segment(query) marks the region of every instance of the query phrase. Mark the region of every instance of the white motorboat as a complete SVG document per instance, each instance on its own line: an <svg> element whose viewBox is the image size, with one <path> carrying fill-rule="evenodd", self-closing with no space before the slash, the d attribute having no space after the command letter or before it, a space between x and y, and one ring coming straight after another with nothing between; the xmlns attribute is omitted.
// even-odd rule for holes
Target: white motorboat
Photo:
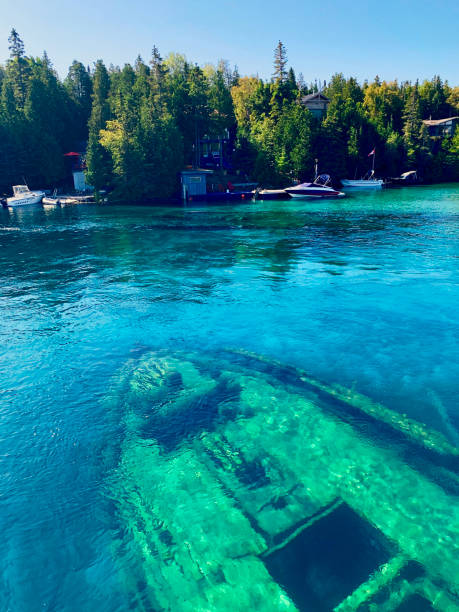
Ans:
<svg viewBox="0 0 459 612"><path fill-rule="evenodd" d="M17 185L13 187L13 197L7 198L6 202L8 207L16 207L20 206L36 204L40 203L42 199L45 195L45 192L41 191L30 191L27 185Z"/></svg>
<svg viewBox="0 0 459 612"><path fill-rule="evenodd" d="M286 188L285 192L289 194L292 198L301 198L303 199L318 198L324 199L337 198L345 197L344 193L334 189L331 184L331 179L329 175L325 174L321 174L311 183L304 183L294 186Z"/></svg>

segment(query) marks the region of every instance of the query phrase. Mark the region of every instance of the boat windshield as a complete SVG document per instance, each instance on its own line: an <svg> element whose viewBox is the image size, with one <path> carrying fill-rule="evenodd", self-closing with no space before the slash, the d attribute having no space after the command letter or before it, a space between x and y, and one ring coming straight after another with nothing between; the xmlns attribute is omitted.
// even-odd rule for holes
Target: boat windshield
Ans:
<svg viewBox="0 0 459 612"><path fill-rule="evenodd" d="M18 186L13 186L13 192L14 196L17 196L26 193L30 192L29 191L28 187L25 185L16 185Z"/></svg>
<svg viewBox="0 0 459 612"><path fill-rule="evenodd" d="M330 175L326 174L322 174L318 176L317 177L314 182L315 185L323 186L327 186L330 183L331 179Z"/></svg>

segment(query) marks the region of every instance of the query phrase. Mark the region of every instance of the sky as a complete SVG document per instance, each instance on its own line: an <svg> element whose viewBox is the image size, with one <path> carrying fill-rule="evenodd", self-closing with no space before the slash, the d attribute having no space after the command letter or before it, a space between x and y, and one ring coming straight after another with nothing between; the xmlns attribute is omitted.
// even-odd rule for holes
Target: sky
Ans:
<svg viewBox="0 0 459 612"><path fill-rule="evenodd" d="M170 52L184 53L188 60L202 65L224 59L237 66L241 75L257 75L268 80L272 73L273 51L279 39L286 45L289 64L309 82L327 79L334 73L341 72L348 76L372 80L376 75L385 80L423 80L438 74L452 85L459 85L459 0L386 0L382 2L367 0L340 1L324 0L317 2L310 0L220 0L212 2L177 0L162 2L155 0L40 0L0 0L0 64L8 58L8 38L11 28L16 28L25 44L27 55L40 56L46 51L60 75L64 77L71 62L76 59L90 66L96 59L103 59L107 65L133 63L138 54L148 61L153 44L158 47L163 58Z"/></svg>

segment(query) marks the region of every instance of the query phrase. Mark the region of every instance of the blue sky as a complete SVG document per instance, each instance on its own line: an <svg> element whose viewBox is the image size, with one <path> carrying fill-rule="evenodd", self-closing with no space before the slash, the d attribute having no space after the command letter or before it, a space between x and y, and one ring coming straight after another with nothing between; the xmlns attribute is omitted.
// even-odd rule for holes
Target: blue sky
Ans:
<svg viewBox="0 0 459 612"><path fill-rule="evenodd" d="M350 1L246 0L203 2L140 0L79 0L75 1L51 0L0 0L0 63L8 57L8 36L11 28L16 27L25 43L27 55L41 55L44 48L62 76L74 58L88 65L100 57L106 62L120 65L134 61L138 53L148 60L153 43L157 45L163 57L171 51L184 53L190 61L203 64L223 58L238 66L241 74L259 74L263 79L271 76L273 50L279 38L287 46L289 62L297 73L302 72L307 82L317 79L327 79L335 72L371 79L377 74L384 79L412 80L430 78L437 73L454 85L459 85L459 1L439 0L435 2L423 0Z"/></svg>

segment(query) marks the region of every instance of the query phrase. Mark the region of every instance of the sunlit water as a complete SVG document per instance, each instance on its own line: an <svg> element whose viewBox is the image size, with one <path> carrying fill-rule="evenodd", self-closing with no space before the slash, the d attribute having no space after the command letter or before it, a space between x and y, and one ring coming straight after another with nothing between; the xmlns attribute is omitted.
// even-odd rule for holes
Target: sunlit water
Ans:
<svg viewBox="0 0 459 612"><path fill-rule="evenodd" d="M340 383L442 432L454 446L459 440L458 379L459 184L351 195L340 202L262 202L215 206L192 204L185 207L78 206L59 209L27 208L0 212L0 464L1 610L80 610L119 611L138 607L125 588L126 574L135 576L139 559L133 554L121 554L114 541L123 542L124 529L111 483L119 467L125 431L122 403L103 401L110 395L113 378L127 362L151 351L212 355L221 348L243 349L302 369L327 384Z"/></svg>

